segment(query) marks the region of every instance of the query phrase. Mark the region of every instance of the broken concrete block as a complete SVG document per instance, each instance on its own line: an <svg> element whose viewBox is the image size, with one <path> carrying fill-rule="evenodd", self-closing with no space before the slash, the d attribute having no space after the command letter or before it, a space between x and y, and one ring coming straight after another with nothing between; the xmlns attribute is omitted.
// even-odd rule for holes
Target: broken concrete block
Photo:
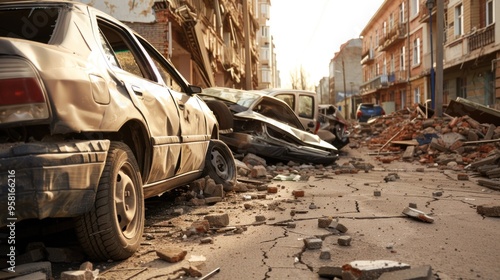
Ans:
<svg viewBox="0 0 500 280"><path fill-rule="evenodd" d="M418 208L416 203L409 203L409 207L412 208L417 209Z"/></svg>
<svg viewBox="0 0 500 280"><path fill-rule="evenodd" d="M318 219L318 227L321 228L327 228L331 223L332 222L332 218L330 217L323 217Z"/></svg>
<svg viewBox="0 0 500 280"><path fill-rule="evenodd" d="M403 214L404 214L410 217L415 218L424 222L431 223L435 222L434 221L434 219L423 212L413 208L407 207L403 210Z"/></svg>
<svg viewBox="0 0 500 280"><path fill-rule="evenodd" d="M416 267L402 270L387 272L383 273L377 280L398 280L402 279L409 280L433 280L432 269L428 264L424 266Z"/></svg>
<svg viewBox="0 0 500 280"><path fill-rule="evenodd" d="M322 250L321 248L320 259L324 260L328 260L331 259L331 254L330 249L326 248L323 248Z"/></svg>
<svg viewBox="0 0 500 280"><path fill-rule="evenodd" d="M208 197L204 199L205 203L206 204L211 205L222 201L222 197L218 196L213 196L215 197ZM220 185L221 187L223 186L221 185Z"/></svg>
<svg viewBox="0 0 500 280"><path fill-rule="evenodd" d="M350 246L351 244L352 238L349 236L342 236L337 239L337 241L338 245L343 246Z"/></svg>
<svg viewBox="0 0 500 280"><path fill-rule="evenodd" d="M211 227L224 227L228 225L229 225L229 217L227 213L223 213L225 214L213 214L205 216L204 219L208 221Z"/></svg>
<svg viewBox="0 0 500 280"><path fill-rule="evenodd" d="M318 275L323 278L331 279L340 278L342 277L342 269L341 267L329 266L322 266L324 267L320 267L318 271Z"/></svg>
<svg viewBox="0 0 500 280"><path fill-rule="evenodd" d="M204 237L206 238L202 238L200 241L201 244L212 244L213 242L213 238L209 237Z"/></svg>
<svg viewBox="0 0 500 280"><path fill-rule="evenodd" d="M382 274L386 272L406 269L410 269L410 265L403 263L394 261L386 260L378 260L374 261L354 261L348 264L342 266L342 280L365 280L378 279Z"/></svg>
<svg viewBox="0 0 500 280"><path fill-rule="evenodd" d="M307 249L309 250L320 249L322 246L322 240L318 238L306 238L305 240L304 238L304 243Z"/></svg>
<svg viewBox="0 0 500 280"><path fill-rule="evenodd" d="M265 158L264 160L263 158L251 153L248 153L243 159L242 161L246 164L252 166L260 165L265 166L267 166Z"/></svg>
<svg viewBox="0 0 500 280"><path fill-rule="evenodd" d="M469 176L468 175L463 173L459 173L458 175L457 173L457 180L469 180Z"/></svg>
<svg viewBox="0 0 500 280"><path fill-rule="evenodd" d="M333 228L342 233L344 233L348 231L348 228L344 225L335 221L333 222L328 226L331 228Z"/></svg>
<svg viewBox="0 0 500 280"><path fill-rule="evenodd" d="M45 249L43 248L38 248L27 251L26 253L19 255L16 259L17 264L22 264L36 262L41 261L45 259Z"/></svg>
<svg viewBox="0 0 500 280"><path fill-rule="evenodd" d="M35 263L30 263L18 265L16 265L15 270L15 272L19 275L23 275L30 274L36 272L43 272L47 277L49 280L52 276L52 270L51 263L49 262L33 262Z"/></svg>
<svg viewBox="0 0 500 280"><path fill-rule="evenodd" d="M437 192L433 192L432 195L438 197L442 196L443 194L443 192L441 191L435 191Z"/></svg>
<svg viewBox="0 0 500 280"><path fill-rule="evenodd" d="M491 204L487 205L481 205L477 206L477 213L488 217L500 217L500 205L494 205Z"/></svg>
<svg viewBox="0 0 500 280"><path fill-rule="evenodd" d="M210 228L210 224L208 220L203 220L199 221L196 221L191 224L190 228L194 229L195 232L200 233L204 233L208 232Z"/></svg>
<svg viewBox="0 0 500 280"><path fill-rule="evenodd" d="M187 251L182 249L183 248L172 246L170 246L170 247L162 249L156 251L157 256L161 259L166 261L172 263L178 262L183 260L187 254Z"/></svg>
<svg viewBox="0 0 500 280"><path fill-rule="evenodd" d="M266 217L262 215L259 215L255 216L256 223L257 222L262 222L266 221Z"/></svg>
<svg viewBox="0 0 500 280"><path fill-rule="evenodd" d="M257 178L266 177L267 173L267 171L265 167L261 165L258 165L253 167L250 173L250 177L255 178Z"/></svg>
<svg viewBox="0 0 500 280"><path fill-rule="evenodd" d="M87 270L92 271L93 269L93 264L91 262L85 261L87 262L82 263L80 266L79 270L85 270L83 271Z"/></svg>
<svg viewBox="0 0 500 280"><path fill-rule="evenodd" d="M381 191L379 190L375 190L374 192L374 196L379 197L381 196Z"/></svg>

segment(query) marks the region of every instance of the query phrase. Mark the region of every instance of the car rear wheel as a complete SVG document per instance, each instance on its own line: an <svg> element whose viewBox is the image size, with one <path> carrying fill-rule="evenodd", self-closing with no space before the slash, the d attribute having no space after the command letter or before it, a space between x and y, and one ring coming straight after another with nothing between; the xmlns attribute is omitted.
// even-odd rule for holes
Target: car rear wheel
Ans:
<svg viewBox="0 0 500 280"><path fill-rule="evenodd" d="M145 211L141 177L136 159L128 146L120 142L112 142L107 157L106 164L102 173L96 195L94 207L91 211L77 218L76 227L77 235L84 250L90 258L101 261L126 259L134 254L140 244L144 227Z"/></svg>
<svg viewBox="0 0 500 280"><path fill-rule="evenodd" d="M236 181L236 167L234 159L232 153L226 144L220 140L212 139L210 142L206 158L204 175L210 177L217 183L223 185L224 191L228 191L232 190Z"/></svg>
<svg viewBox="0 0 500 280"><path fill-rule="evenodd" d="M227 106L223 102L214 100L208 100L210 101L206 101L207 106L211 109L215 116L219 124L219 128L222 130L232 129L234 125L234 121L233 116L231 112Z"/></svg>

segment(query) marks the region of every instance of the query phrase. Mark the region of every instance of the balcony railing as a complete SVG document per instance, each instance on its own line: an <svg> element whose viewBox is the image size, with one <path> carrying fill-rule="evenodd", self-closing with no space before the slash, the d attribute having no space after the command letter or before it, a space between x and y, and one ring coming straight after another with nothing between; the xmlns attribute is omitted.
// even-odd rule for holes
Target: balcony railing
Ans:
<svg viewBox="0 0 500 280"><path fill-rule="evenodd" d="M380 41L381 51L383 51L406 38L406 35L407 23L398 23L390 30L389 31L385 37Z"/></svg>
<svg viewBox="0 0 500 280"><path fill-rule="evenodd" d="M389 76L387 75L380 75L369 81L365 83L360 86L360 91L364 93L365 92L367 92L382 88L384 88L388 87L389 83Z"/></svg>
<svg viewBox="0 0 500 280"><path fill-rule="evenodd" d="M363 64L361 65L370 63L374 61L374 50L372 49L370 49L366 51L366 52L362 54L361 58L361 62L359 63Z"/></svg>
<svg viewBox="0 0 500 280"><path fill-rule="evenodd" d="M493 43L495 42L495 32L494 25L491 25L481 30L477 31L468 38L468 48L469 52L480 48Z"/></svg>

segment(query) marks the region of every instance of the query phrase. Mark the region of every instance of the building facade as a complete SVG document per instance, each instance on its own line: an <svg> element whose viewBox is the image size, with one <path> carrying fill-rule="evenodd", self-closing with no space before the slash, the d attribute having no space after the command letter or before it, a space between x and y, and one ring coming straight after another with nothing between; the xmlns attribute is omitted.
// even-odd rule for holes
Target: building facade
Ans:
<svg viewBox="0 0 500 280"><path fill-rule="evenodd" d="M436 0L444 2L444 15L437 16L435 5L430 11L427 5L427 0L408 0L390 1L386 0L374 15L362 32L363 42L361 62L363 74L363 83L360 88L361 95L363 102L370 102L382 105L386 111L403 109L417 103L424 104L436 98L431 93L431 70L436 68L436 52L443 52L443 87L434 89L443 96L443 105L459 96L481 104L498 108L500 101L500 69L497 62L500 57L500 34L495 19L500 17L500 12L494 0ZM444 25L442 46L437 43L437 18L443 18Z"/></svg>
<svg viewBox="0 0 500 280"><path fill-rule="evenodd" d="M331 60L329 66L329 99L332 104L336 104L347 118L353 118L359 98L359 89L363 81L362 68L360 64L360 60L362 49L362 40L358 38L347 41L341 46L339 51L334 56Z"/></svg>
<svg viewBox="0 0 500 280"><path fill-rule="evenodd" d="M81 0L79 1L96 7L124 22L148 40L167 57L168 57L190 83L204 87L219 86L246 89L255 89L261 87L274 87L276 71L274 64L275 58L272 40L267 23L269 18L270 0L146 0L134 1L125 6L121 0ZM264 54L262 63L259 59Z"/></svg>

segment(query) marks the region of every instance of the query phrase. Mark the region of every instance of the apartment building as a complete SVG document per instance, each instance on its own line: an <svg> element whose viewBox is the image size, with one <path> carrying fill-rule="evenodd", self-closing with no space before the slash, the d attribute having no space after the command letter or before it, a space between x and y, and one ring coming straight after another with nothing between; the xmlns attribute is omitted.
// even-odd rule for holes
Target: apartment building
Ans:
<svg viewBox="0 0 500 280"><path fill-rule="evenodd" d="M436 55L439 50L443 52L443 88L436 87L436 92L442 93L444 105L457 97L463 97L486 106L497 106L500 102L500 67L497 62L500 57L500 33L494 18L500 18L500 12L494 0L436 0L444 2L444 15L437 16L435 7L430 11L427 6L427 0L406 0L392 1L386 0L373 16L362 32L363 42L361 62L363 75L363 83L360 88L363 102L371 102L380 104L386 108L402 109L417 103L422 104L431 99L431 69L435 69ZM443 45L437 45L437 18L444 18ZM435 63L431 68L431 60Z"/></svg>
<svg viewBox="0 0 500 280"><path fill-rule="evenodd" d="M271 0L259 0L257 9L258 17L258 21L260 28L257 37L259 52L258 79L259 83L257 89L276 88L278 84L277 80L276 59L276 55L268 21L270 18L270 14Z"/></svg>
<svg viewBox="0 0 500 280"><path fill-rule="evenodd" d="M362 40L359 38L354 38L341 45L340 49L331 60L329 66L329 99L332 104L336 104L347 118L354 118L354 114L358 101L359 89L363 80L362 79L362 68L360 64L360 59L362 51Z"/></svg>
<svg viewBox="0 0 500 280"><path fill-rule="evenodd" d="M96 7L124 22L148 40L167 57L168 57L190 83L203 87L218 86L246 89L254 89L259 87L261 82L259 77L271 77L261 74L276 71L267 69L272 68L272 44L269 36L261 36L263 31L269 33L268 28L261 27L269 17L270 0L167 0L133 1L126 5L121 0L81 0L79 1ZM265 57L266 63L259 63L259 55L263 52L258 46L267 42L271 55ZM258 70L262 64L264 70Z"/></svg>

